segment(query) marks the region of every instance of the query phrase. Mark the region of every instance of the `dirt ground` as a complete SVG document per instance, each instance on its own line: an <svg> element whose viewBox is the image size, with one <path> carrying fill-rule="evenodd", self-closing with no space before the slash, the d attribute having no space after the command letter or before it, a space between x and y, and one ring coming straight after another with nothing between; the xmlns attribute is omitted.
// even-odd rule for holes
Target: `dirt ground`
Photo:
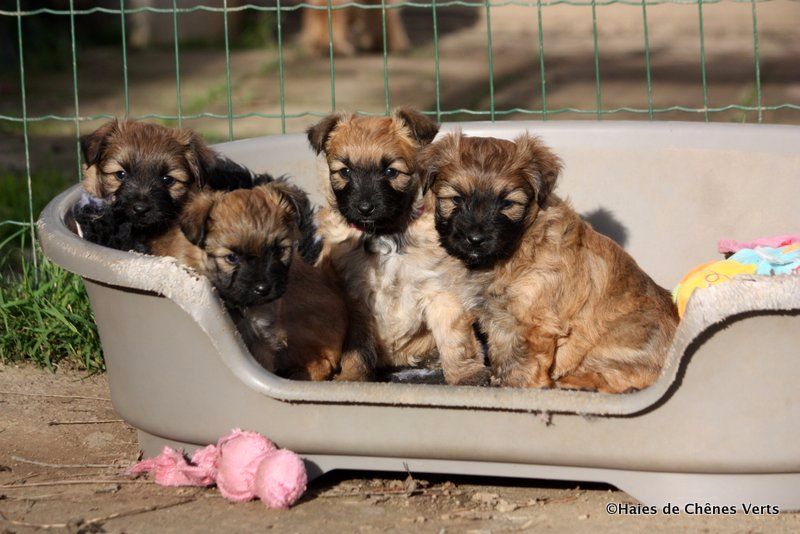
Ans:
<svg viewBox="0 0 800 534"><path fill-rule="evenodd" d="M55 374L25 365L0 367L0 533L46 530L77 532L243 532L271 530L277 532L358 532L481 533L544 530L586 532L648 531L653 532L697 531L764 532L800 532L800 514L784 513L776 516L624 517L607 515L606 504L637 501L610 486L554 483L545 481L426 475L422 473L405 474L334 472L312 482L302 500L290 510L268 510L258 501L236 505L221 498L216 489L163 488L146 479L130 479L123 470L137 460L139 453L135 430L118 419L109 401L108 383L103 375L89 377L74 371L60 370Z"/></svg>

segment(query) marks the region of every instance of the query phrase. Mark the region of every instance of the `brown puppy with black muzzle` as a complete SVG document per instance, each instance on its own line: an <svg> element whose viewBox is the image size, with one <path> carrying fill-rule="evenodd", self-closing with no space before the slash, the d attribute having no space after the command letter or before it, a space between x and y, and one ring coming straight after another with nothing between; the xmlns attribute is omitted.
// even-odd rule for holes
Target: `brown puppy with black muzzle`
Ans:
<svg viewBox="0 0 800 534"><path fill-rule="evenodd" d="M430 143L438 131L438 125L416 111L400 108L389 117L371 117L341 114L331 115L308 130L309 142L320 156L320 176L328 204L319 214L319 231L324 240L321 261L330 262L346 287L351 320L338 380L370 380L376 370L435 363L439 359L447 383L476 385L488 382L489 372L483 362L483 354L471 327L475 317L465 268L438 245L431 206L425 206L416 157L420 147Z"/></svg>
<svg viewBox="0 0 800 534"><path fill-rule="evenodd" d="M117 249L147 252L146 241L167 230L177 219L183 206L191 196L207 186L216 189L230 189L253 186L250 171L220 156L210 149L199 135L190 130L170 128L151 123L114 119L81 138L85 194L72 210L72 215L78 223L82 236L90 241Z"/></svg>
<svg viewBox="0 0 800 534"><path fill-rule="evenodd" d="M280 179L246 190L200 193L186 206L180 218L180 224L150 244L154 254L173 257L209 278L230 311L252 354L265 368L291 378L313 380L328 380L339 367L339 361L347 327L347 312L343 298L331 275L305 261L297 251L306 219L314 216L304 191Z"/></svg>
<svg viewBox="0 0 800 534"><path fill-rule="evenodd" d="M524 133L513 142L492 138L468 137L456 132L423 150L418 161L436 197L436 226L443 247L467 266L481 293L480 322L488 337L489 354L494 374L500 385L518 387L564 387L616 393L647 387L658 378L678 320L669 293L658 285L612 240L594 231L567 203L552 193L561 169L561 161L539 140Z"/></svg>

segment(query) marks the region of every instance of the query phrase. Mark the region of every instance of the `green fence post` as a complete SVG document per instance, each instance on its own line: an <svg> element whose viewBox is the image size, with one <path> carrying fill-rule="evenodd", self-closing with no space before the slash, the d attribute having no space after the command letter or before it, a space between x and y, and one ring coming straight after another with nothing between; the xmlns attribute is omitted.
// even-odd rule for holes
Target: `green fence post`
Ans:
<svg viewBox="0 0 800 534"><path fill-rule="evenodd" d="M34 279L38 283L38 253L36 247L36 238L34 220L32 192L32 183L30 161L30 154L28 128L27 105L27 100L25 79L24 58L23 39L21 5L19 0L16 1L17 14L17 19L19 62L20 86L22 114L25 166L27 185L30 234L33 252L32 256L34 268Z"/></svg>
<svg viewBox="0 0 800 534"><path fill-rule="evenodd" d="M653 98L651 72L651 64L649 40L649 33L647 13L647 0L641 0L642 9L645 55L646 75L648 110L648 117L651 122L654 118L653 107Z"/></svg>
<svg viewBox="0 0 800 534"><path fill-rule="evenodd" d="M440 76L438 28L438 18L436 0L432 0L431 8L432 10L433 32L435 79L435 97L436 119L437 122L441 122L441 104L440 81Z"/></svg>
<svg viewBox="0 0 800 534"><path fill-rule="evenodd" d="M543 32L542 9L542 0L537 0L537 12L538 34L538 46L541 86L541 98L542 102L541 106L542 110L542 120L547 121L546 79L545 72L545 60L544 55Z"/></svg>
<svg viewBox="0 0 800 534"><path fill-rule="evenodd" d="M179 46L178 21L177 0L172 1L173 26L174 48L176 79L177 118L178 126L182 127L183 120L182 115L181 78L180 73Z"/></svg>
<svg viewBox="0 0 800 534"><path fill-rule="evenodd" d="M73 82L74 115L75 127L75 134L76 138L75 142L77 175L79 181L82 175L81 160L80 137L80 123L77 69L76 37L75 32L75 21L74 0L69 0L69 6L70 28L71 50L71 58Z"/></svg>
<svg viewBox="0 0 800 534"><path fill-rule="evenodd" d="M701 70L704 113L705 121L709 123L708 89L707 84L706 62L705 53L704 35L703 16L703 0L697 0L698 10L699 38L700 36L700 54Z"/></svg>
<svg viewBox="0 0 800 534"><path fill-rule="evenodd" d="M331 110L333 113L336 109L335 84L335 68L333 36L332 13L332 0L326 0L327 19L329 38L329 54L330 76L330 92Z"/></svg>
<svg viewBox="0 0 800 534"><path fill-rule="evenodd" d="M592 22L593 43L594 55L595 84L596 104L597 119L602 119L602 103L601 82L599 60L598 32L596 8L596 0L591 0Z"/></svg>
<svg viewBox="0 0 800 534"><path fill-rule="evenodd" d="M129 114L130 109L129 98L129 87L128 76L127 55L126 31L125 8L124 0L120 0L120 17L121 39L121 43L123 66L123 84L124 110L126 118Z"/></svg>
<svg viewBox="0 0 800 534"><path fill-rule="evenodd" d="M763 120L761 82L760 65L759 42L756 0L751 0L751 4L753 31L754 62L755 84L758 114L757 119L760 124Z"/></svg>
<svg viewBox="0 0 800 534"><path fill-rule="evenodd" d="M491 5L490 0L485 0L485 10L487 30L487 49L488 63L489 81L490 103L490 119L493 123L495 120L494 82L493 53L493 45L491 21Z"/></svg>
<svg viewBox="0 0 800 534"><path fill-rule="evenodd" d="M282 22L281 24L282 13L281 0L276 0L276 8L278 55L279 79L279 95L281 126L281 133L286 133L285 93L284 69L283 62L282 31Z"/></svg>
<svg viewBox="0 0 800 534"><path fill-rule="evenodd" d="M228 130L228 137L229 141L232 141L234 137L233 128L233 108L232 99L231 76L230 53L228 19L228 5L227 0L223 0L223 18L224 40L225 49L226 71L227 112Z"/></svg>
<svg viewBox="0 0 800 534"><path fill-rule="evenodd" d="M388 46L387 41L386 18L387 14L386 9L386 0L381 0L381 14L382 36L382 51L384 88L385 110L385 114L388 116L391 110L390 102L388 74Z"/></svg>

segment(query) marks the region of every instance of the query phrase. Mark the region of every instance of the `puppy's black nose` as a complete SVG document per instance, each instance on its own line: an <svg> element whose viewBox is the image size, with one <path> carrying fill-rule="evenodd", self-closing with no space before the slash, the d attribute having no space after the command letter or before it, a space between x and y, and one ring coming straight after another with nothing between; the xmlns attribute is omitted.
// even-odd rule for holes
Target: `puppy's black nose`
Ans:
<svg viewBox="0 0 800 534"><path fill-rule="evenodd" d="M138 215L143 215L149 211L150 209L150 205L146 203L142 202L137 202L132 205L132 207L133 211Z"/></svg>
<svg viewBox="0 0 800 534"><path fill-rule="evenodd" d="M262 296L266 295L269 291L270 290L270 286L266 283L257 283L253 288L253 292L261 296Z"/></svg>
<svg viewBox="0 0 800 534"><path fill-rule="evenodd" d="M480 232L472 232L467 235L468 242L472 245L479 245L486 241L486 235Z"/></svg>
<svg viewBox="0 0 800 534"><path fill-rule="evenodd" d="M366 216L370 214L374 211L375 207L371 202L367 201L363 201L358 204L357 208L361 214Z"/></svg>

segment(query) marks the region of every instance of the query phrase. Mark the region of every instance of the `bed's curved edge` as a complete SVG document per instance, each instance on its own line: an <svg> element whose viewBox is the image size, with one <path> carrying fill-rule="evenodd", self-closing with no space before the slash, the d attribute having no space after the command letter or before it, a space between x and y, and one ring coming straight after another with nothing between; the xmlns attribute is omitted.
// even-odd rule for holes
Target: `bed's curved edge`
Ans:
<svg viewBox="0 0 800 534"><path fill-rule="evenodd" d="M666 395L676 378L679 366L690 344L708 329L732 316L747 312L800 310L800 276L769 277L744 277L695 292L688 304L686 314L677 331L661 376L655 384L641 391L623 396L579 391L385 384L379 383L321 383L289 381L278 377L260 367L249 354L208 281L193 274L170 258L158 258L107 249L84 241L70 232L62 222L67 208L80 192L72 188L54 199L42 213L38 223L42 248L52 260L80 276L108 284L157 293L168 298L190 315L205 333L225 364L242 383L259 392L281 401L354 404L425 406L609 416L623 416L643 412L655 405Z"/></svg>
<svg viewBox="0 0 800 534"><path fill-rule="evenodd" d="M656 383L639 393L651 396L653 406L663 399L677 378L681 366L688 357L692 344L706 333L719 325L737 317L750 313L763 314L781 312L790 313L800 311L800 276L791 275L779 276L765 276L743 275L734 278L728 282L696 290L689 299L685 313L677 328L660 377Z"/></svg>

